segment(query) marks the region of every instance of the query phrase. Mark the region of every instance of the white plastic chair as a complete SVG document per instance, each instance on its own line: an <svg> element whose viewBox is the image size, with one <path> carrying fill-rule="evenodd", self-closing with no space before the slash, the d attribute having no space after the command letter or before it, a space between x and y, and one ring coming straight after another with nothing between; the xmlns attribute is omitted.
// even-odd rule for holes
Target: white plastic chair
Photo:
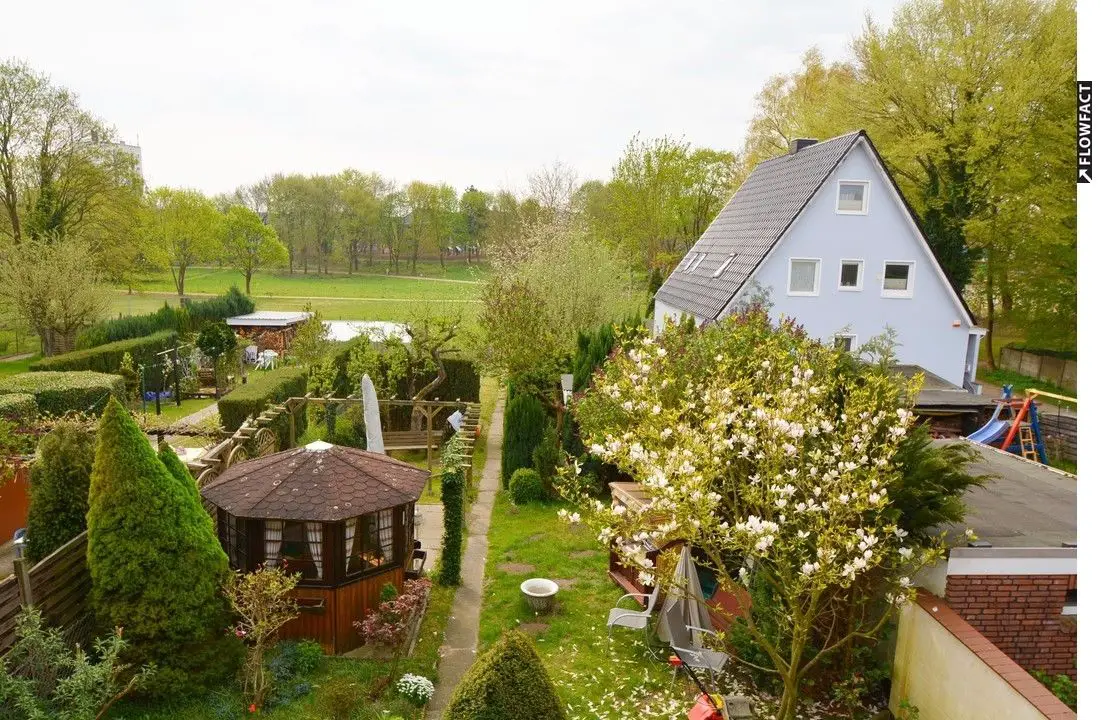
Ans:
<svg viewBox="0 0 1101 720"><path fill-rule="evenodd" d="M639 630L645 630L657 602L659 590L659 586L655 584L654 588L650 594L628 593L619 598L615 606L609 612L607 623L607 629L610 636L613 627L618 626ZM635 610L618 607L623 600L632 597L638 599L644 605L643 610Z"/></svg>

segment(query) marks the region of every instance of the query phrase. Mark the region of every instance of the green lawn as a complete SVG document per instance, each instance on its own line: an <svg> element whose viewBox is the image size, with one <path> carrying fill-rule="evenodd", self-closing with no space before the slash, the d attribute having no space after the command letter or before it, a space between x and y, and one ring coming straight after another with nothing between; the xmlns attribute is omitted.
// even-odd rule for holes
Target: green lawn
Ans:
<svg viewBox="0 0 1101 720"><path fill-rule="evenodd" d="M642 633L617 628L609 640L606 629L607 612L624 592L607 577L608 552L583 525L568 525L556 516L562 504L552 503L513 507L503 491L498 495L492 517L480 633L483 651L506 628L527 626L571 718L683 718L693 701L693 687L680 679L673 685L669 666L651 657L641 643ZM572 581L558 592L558 610L550 614L536 615L525 603L518 588L521 582L531 576ZM534 565L535 571L513 574L498 567L507 563Z"/></svg>
<svg viewBox="0 0 1101 720"><path fill-rule="evenodd" d="M0 377L21 373L29 371L29 365L40 357L37 355L34 356L18 360L8 361L0 361Z"/></svg>
<svg viewBox="0 0 1101 720"><path fill-rule="evenodd" d="M469 273L465 279L469 282L458 282L369 274L292 275L266 272L253 277L251 291L253 297L260 298L267 296L361 298L416 298L428 300L461 299L475 299L479 290L475 273ZM243 277L237 271L215 268L198 268L187 271L185 290L188 294L220 294L235 284L244 290ZM151 274L134 284L134 291L141 292L175 293L175 286L169 272Z"/></svg>
<svg viewBox="0 0 1101 720"><path fill-rule="evenodd" d="M180 407L176 406L174 400L161 400L161 414L157 417L154 402L147 402L145 416L150 420L157 420L163 422L173 422L215 404L215 400L208 398L201 399L187 399L182 401Z"/></svg>

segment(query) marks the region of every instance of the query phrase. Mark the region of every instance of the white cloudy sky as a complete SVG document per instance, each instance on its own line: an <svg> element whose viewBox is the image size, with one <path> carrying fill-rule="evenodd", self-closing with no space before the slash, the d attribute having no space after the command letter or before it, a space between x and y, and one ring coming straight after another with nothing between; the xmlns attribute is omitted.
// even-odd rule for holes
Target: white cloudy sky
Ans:
<svg viewBox="0 0 1101 720"><path fill-rule="evenodd" d="M196 187L213 194L273 172L333 172L348 166L378 171L403 183L413 178L465 187L524 189L530 171L559 159L576 167L583 178L606 177L631 134L683 136L695 144L734 149L740 145L756 92L770 75L795 68L804 49L817 44L830 58L843 54L868 13L887 22L899 0L727 0L720 2L556 0L552 3L421 2L188 0L184 2L22 2L7 8L0 32L0 56L20 57L80 94L84 105L114 125L126 141L140 140L146 177L151 184Z"/></svg>

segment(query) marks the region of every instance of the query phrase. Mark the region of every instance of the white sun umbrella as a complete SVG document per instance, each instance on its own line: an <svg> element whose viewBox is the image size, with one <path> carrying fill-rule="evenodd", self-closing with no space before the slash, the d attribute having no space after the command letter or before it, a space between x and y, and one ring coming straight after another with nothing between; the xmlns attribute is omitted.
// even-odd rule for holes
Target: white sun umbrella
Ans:
<svg viewBox="0 0 1101 720"><path fill-rule="evenodd" d="M688 641L695 645L701 644L696 632L687 630L688 625L709 630L713 629L696 568L691 556L691 549L687 544L682 547L681 555L674 576L674 587L669 589L669 596L661 610L658 628L658 635L661 640L682 646Z"/></svg>
<svg viewBox="0 0 1101 720"><path fill-rule="evenodd" d="M385 452L382 436L380 409L373 383L367 374L363 374L361 382L361 387L363 402L363 415L366 434L366 450L381 453Z"/></svg>

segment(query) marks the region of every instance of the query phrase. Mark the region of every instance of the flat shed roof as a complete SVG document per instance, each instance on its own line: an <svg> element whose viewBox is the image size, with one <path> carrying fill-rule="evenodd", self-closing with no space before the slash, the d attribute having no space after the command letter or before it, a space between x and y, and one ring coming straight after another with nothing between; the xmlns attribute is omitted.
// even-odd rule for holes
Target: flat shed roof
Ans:
<svg viewBox="0 0 1101 720"><path fill-rule="evenodd" d="M303 312L277 311L258 311L244 315L227 318L226 323L232 327L287 327L303 322L311 317L313 313Z"/></svg>
<svg viewBox="0 0 1101 720"><path fill-rule="evenodd" d="M973 473L993 475L985 487L969 491L963 500L968 504L967 526L975 532L979 540L988 542L995 547L1061 547L1063 543L1077 543L1076 476L1071 475L999 450L985 444L971 443L980 453L980 460L971 467ZM967 529L963 527L950 528L950 536Z"/></svg>

